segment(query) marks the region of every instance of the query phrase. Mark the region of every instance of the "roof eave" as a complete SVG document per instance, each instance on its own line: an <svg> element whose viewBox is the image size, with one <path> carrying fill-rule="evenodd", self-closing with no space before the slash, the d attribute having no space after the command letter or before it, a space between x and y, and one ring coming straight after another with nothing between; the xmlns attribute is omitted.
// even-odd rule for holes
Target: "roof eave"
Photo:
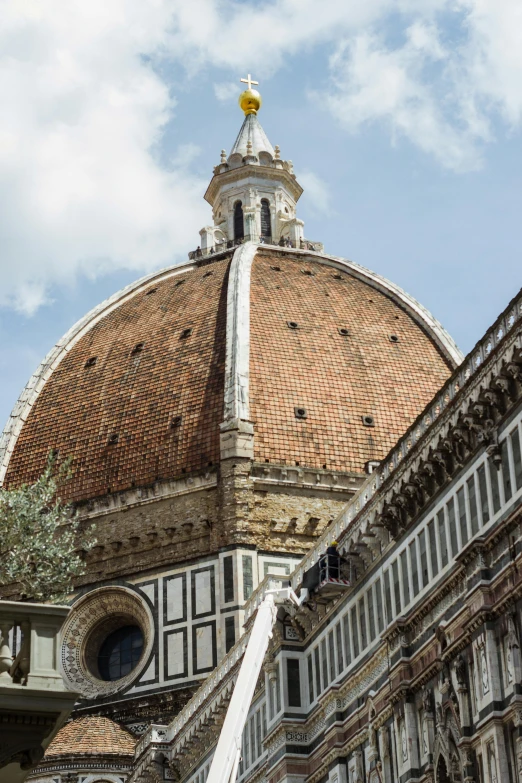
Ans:
<svg viewBox="0 0 522 783"><path fill-rule="evenodd" d="M232 168L214 175L203 197L212 207L216 197L219 187L228 181L239 180L248 176L264 177L269 180L279 180L283 179L291 194L297 203L304 190L303 189L293 174L290 174L286 169L260 165L254 166L241 166L236 168Z"/></svg>

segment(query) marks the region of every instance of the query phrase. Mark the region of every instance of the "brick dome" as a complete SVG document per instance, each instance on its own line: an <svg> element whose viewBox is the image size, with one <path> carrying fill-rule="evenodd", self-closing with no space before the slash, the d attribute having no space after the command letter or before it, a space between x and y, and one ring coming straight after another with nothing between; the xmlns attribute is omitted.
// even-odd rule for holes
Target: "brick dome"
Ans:
<svg viewBox="0 0 522 783"><path fill-rule="evenodd" d="M6 427L0 447L1 474L8 486L35 480L41 472L50 448L73 459L73 476L67 487L68 498L78 502L208 469L227 453L223 438L231 431L252 433L250 451L236 453L258 461L362 473L368 460L380 460L440 387L460 358L459 351L440 325L421 306L393 284L352 263L325 254L246 243L233 251L153 274L118 293L82 319L50 353L24 391Z"/></svg>
<svg viewBox="0 0 522 783"><path fill-rule="evenodd" d="M116 756L133 758L136 739L127 731L110 719L100 716L86 716L72 720L64 725L58 732L48 747L45 753L44 761L49 761L54 758L86 755L93 756Z"/></svg>

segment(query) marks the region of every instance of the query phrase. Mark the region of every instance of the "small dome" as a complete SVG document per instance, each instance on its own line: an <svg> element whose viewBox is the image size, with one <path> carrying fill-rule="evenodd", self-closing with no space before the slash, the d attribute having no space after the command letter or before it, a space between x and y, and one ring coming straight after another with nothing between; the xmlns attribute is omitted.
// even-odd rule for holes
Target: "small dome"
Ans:
<svg viewBox="0 0 522 783"><path fill-rule="evenodd" d="M130 733L108 718L96 716L87 716L72 720L61 728L50 744L45 753L44 761L63 756L124 756L133 757L135 745L137 741Z"/></svg>

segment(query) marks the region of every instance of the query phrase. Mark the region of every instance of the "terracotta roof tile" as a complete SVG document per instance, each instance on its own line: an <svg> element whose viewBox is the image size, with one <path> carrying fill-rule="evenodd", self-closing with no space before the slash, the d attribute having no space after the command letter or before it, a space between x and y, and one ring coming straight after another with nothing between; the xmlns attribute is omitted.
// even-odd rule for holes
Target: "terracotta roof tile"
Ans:
<svg viewBox="0 0 522 783"><path fill-rule="evenodd" d="M309 261L284 253L264 253L257 255L252 269L251 298L250 406L255 428L255 460L320 468L324 465L333 470L361 472L366 461L382 459L450 375L451 368L428 334L392 299L350 274L317 261ZM295 407L306 409L306 418L296 418ZM373 426L364 426L363 416L372 416ZM298 323L297 329L289 328L288 321ZM349 335L339 333L339 329L348 329ZM389 339L391 335L398 336L398 343Z"/></svg>
<svg viewBox="0 0 522 783"><path fill-rule="evenodd" d="M45 753L46 760L52 757L65 756L90 755L133 756L135 746L137 741L130 733L114 722L104 717L92 716L86 716L71 721L61 728L50 744Z"/></svg>
<svg viewBox="0 0 522 783"><path fill-rule="evenodd" d="M212 264L211 276L206 266L151 284L152 294L138 293L115 309L87 332L55 370L39 396L23 428L10 461L6 485L33 481L40 475L50 449L58 449L61 455L73 457L73 477L63 492L65 499L83 500L152 483L159 479L170 479L205 467L219 460L219 425L223 416L226 302L226 277L230 258ZM193 329L189 336L181 337L184 329ZM85 365L92 356L97 358L92 366Z"/></svg>
<svg viewBox="0 0 522 783"><path fill-rule="evenodd" d="M227 290L229 257L150 284L150 292L140 290L99 321L74 346L46 382L21 431L5 476L7 486L35 480L40 475L50 448L73 458L73 476L66 488L65 499L84 500L200 470L219 461L219 425L223 418ZM255 427L255 456L256 460L357 472L363 471L366 460L381 460L445 381L452 369L427 332L393 300L347 271L339 271L327 263L282 252L262 250L253 261L251 287L250 408ZM306 418L296 419L295 407L306 408ZM364 426L363 416L373 416L374 426ZM289 328L288 321L297 321L298 329Z"/></svg>

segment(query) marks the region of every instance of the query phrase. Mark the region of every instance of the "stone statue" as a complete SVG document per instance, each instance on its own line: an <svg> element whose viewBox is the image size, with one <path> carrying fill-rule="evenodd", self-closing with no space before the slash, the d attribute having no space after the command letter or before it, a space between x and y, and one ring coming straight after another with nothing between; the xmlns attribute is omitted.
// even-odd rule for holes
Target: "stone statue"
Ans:
<svg viewBox="0 0 522 783"><path fill-rule="evenodd" d="M466 662L461 652L457 657L455 664L455 672L457 681L459 686L464 687L466 686Z"/></svg>
<svg viewBox="0 0 522 783"><path fill-rule="evenodd" d="M430 689L425 688L423 692L423 697L422 695L423 703L423 707L425 714L432 713L433 705L432 693Z"/></svg>

